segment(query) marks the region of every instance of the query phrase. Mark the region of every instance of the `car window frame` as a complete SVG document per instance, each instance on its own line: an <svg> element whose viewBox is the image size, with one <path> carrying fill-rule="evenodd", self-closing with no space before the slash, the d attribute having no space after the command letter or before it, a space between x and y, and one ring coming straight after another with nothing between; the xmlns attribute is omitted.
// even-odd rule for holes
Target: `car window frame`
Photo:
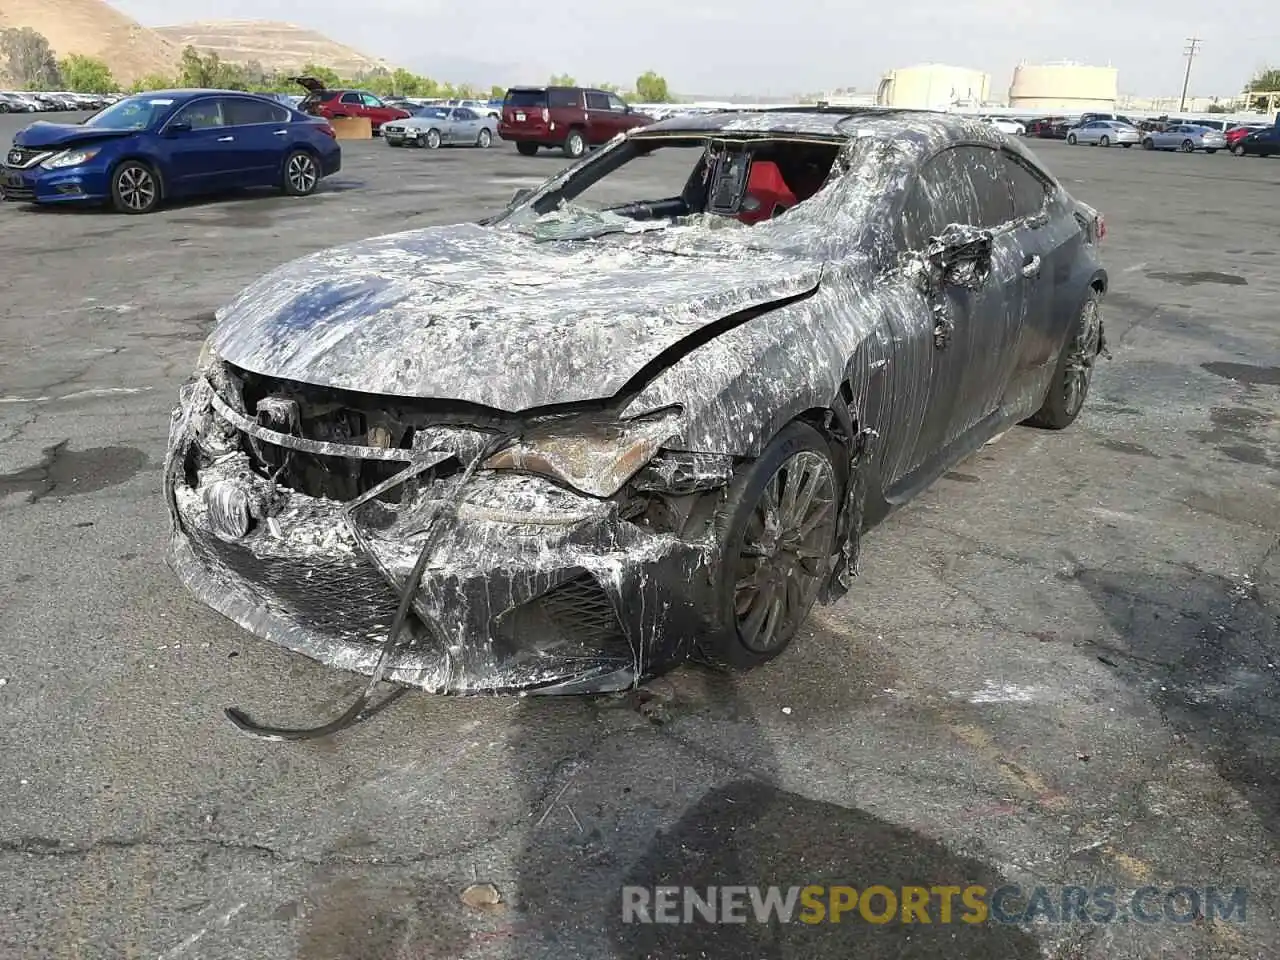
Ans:
<svg viewBox="0 0 1280 960"><path fill-rule="evenodd" d="M252 104L272 111L276 111L281 115L272 119L242 123L225 124L229 126L247 126L276 125L292 122L292 112L282 104L261 98L244 95L223 95L221 98L224 104L224 117L231 115L226 112L226 105L233 105L238 102Z"/></svg>
<svg viewBox="0 0 1280 960"><path fill-rule="evenodd" d="M922 252L929 239L938 234L930 231L927 236L915 238L908 226L907 216L919 192L927 170L945 154L958 150L975 148L989 151L999 159L1007 152L990 143L974 140L959 140L947 144L931 153L923 159L914 173L904 195L904 199L896 215L896 234L905 252ZM1013 229L1020 219L1013 214L1015 210L1011 186L1007 191L1009 199L1008 218L993 226L969 223L963 225L987 231L994 235ZM960 221L948 219L941 228Z"/></svg>
<svg viewBox="0 0 1280 960"><path fill-rule="evenodd" d="M606 96L609 103L609 109L614 112L623 113L628 112L629 106L621 97L616 94L606 91Z"/></svg>
<svg viewBox="0 0 1280 960"><path fill-rule="evenodd" d="M361 105L367 108L376 109L385 109L386 105L385 101L375 95L364 91L360 91L359 95L361 99Z"/></svg>
<svg viewBox="0 0 1280 960"><path fill-rule="evenodd" d="M602 91L589 90L584 93L587 110L593 110L610 111L608 95Z"/></svg>
<svg viewBox="0 0 1280 960"><path fill-rule="evenodd" d="M363 106L363 101L362 96L359 92L353 91L346 91L341 96L338 102L345 105L352 106ZM349 97L355 99L348 99Z"/></svg>
<svg viewBox="0 0 1280 960"><path fill-rule="evenodd" d="M161 127L162 132L168 131L173 125L182 123L181 117L191 108L199 104L207 102L214 102L218 104L219 113L223 122L219 125L197 127L193 126L188 127L191 132L223 129L231 125L225 122L226 118L221 107L222 96L213 95L205 95L192 98L177 106Z"/></svg>
<svg viewBox="0 0 1280 960"><path fill-rule="evenodd" d="M1015 187L1015 182L1011 177L1009 180L1014 219L1026 221L1044 215L1056 187L1046 176L1013 151L1003 148L999 152L1004 162L1026 174L1041 187L1041 203L1033 212L1018 213L1018 193Z"/></svg>

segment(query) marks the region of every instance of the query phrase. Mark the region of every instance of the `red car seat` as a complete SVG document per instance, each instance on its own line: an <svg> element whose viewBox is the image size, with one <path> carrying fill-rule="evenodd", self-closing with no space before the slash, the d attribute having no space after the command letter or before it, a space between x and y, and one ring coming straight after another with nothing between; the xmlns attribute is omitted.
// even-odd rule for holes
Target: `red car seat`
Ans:
<svg viewBox="0 0 1280 960"><path fill-rule="evenodd" d="M771 218L797 204L797 198L784 179L776 163L762 160L752 164L742 210L737 216L740 221L747 224L754 224Z"/></svg>

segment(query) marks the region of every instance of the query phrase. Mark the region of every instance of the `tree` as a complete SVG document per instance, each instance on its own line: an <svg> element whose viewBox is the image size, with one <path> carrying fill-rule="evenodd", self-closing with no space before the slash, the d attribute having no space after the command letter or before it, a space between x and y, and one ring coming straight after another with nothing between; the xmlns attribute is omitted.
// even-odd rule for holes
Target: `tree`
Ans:
<svg viewBox="0 0 1280 960"><path fill-rule="evenodd" d="M499 85L491 85L489 93L489 99L504 99L506 92L506 88Z"/></svg>
<svg viewBox="0 0 1280 960"><path fill-rule="evenodd" d="M548 86L557 86L572 87L577 86L576 80L568 74L551 75L548 81Z"/></svg>
<svg viewBox="0 0 1280 960"><path fill-rule="evenodd" d="M1280 69L1268 68L1260 71L1248 82L1245 93L1245 110L1265 111L1272 109L1272 99L1264 94L1274 94L1280 90Z"/></svg>
<svg viewBox="0 0 1280 960"><path fill-rule="evenodd" d="M176 88L182 85L175 78L160 74L153 73L142 77L130 87L130 92L136 93L157 90L163 90Z"/></svg>
<svg viewBox="0 0 1280 960"><path fill-rule="evenodd" d="M30 27L4 29L0 34L0 54L3 58L5 70L16 84L25 89L46 90L62 86L57 64L47 38Z"/></svg>
<svg viewBox="0 0 1280 960"><path fill-rule="evenodd" d="M71 54L57 62L63 83L70 91L86 93L113 93L119 89L111 74L109 67L104 61L78 54Z"/></svg>
<svg viewBox="0 0 1280 960"><path fill-rule="evenodd" d="M1248 84L1248 91L1270 92L1280 91L1280 69L1268 68L1259 71Z"/></svg>
<svg viewBox="0 0 1280 960"><path fill-rule="evenodd" d="M327 88L333 89L342 87L342 80L334 70L310 62L303 65L298 72L298 76L314 78Z"/></svg>
<svg viewBox="0 0 1280 960"><path fill-rule="evenodd" d="M670 103L672 99L666 79L650 70L636 78L635 93L638 99L644 103Z"/></svg>
<svg viewBox="0 0 1280 960"><path fill-rule="evenodd" d="M239 64L222 62L216 52L201 54L195 47L187 46L183 51L180 63L178 85L187 88L206 88L240 90L247 90L250 86L245 67Z"/></svg>
<svg viewBox="0 0 1280 960"><path fill-rule="evenodd" d="M401 96L420 96L424 78L416 75L401 67L391 73L391 83L393 91Z"/></svg>
<svg viewBox="0 0 1280 960"><path fill-rule="evenodd" d="M596 89L617 94L620 93L620 86L612 83L600 83L596 85Z"/></svg>

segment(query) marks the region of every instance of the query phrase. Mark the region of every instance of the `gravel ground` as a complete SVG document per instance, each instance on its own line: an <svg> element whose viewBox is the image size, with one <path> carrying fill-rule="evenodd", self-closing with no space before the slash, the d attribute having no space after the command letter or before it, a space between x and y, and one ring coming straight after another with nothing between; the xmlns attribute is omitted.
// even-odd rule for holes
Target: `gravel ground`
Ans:
<svg viewBox="0 0 1280 960"><path fill-rule="evenodd" d="M143 218L5 205L0 213L5 295L0 301L0 717L0 955L7 957L297 958L303 960L698 958L1280 957L1275 893L1280 801L1277 618L1280 607L1280 341L1275 331L1280 210L1270 199L1280 165L1272 161L1036 145L1073 192L1106 213L1113 288L1105 313L1114 359L1101 365L1083 418L1062 434L1016 428L951 473L868 538L857 588L840 604L820 610L793 649L768 668L734 678L683 668L638 697L563 700L407 698L334 741L271 745L240 736L221 716L228 704L280 722L308 722L342 707L360 682L258 641L191 600L161 562L166 526L159 476L170 410L218 305L268 268L315 250L373 234L480 217L564 164L558 154L523 159L513 149L393 151L380 142L347 145L344 171L310 199L250 195L174 206ZM621 922L620 884L1079 884L1142 887L1248 887L1247 922L979 925L640 925ZM505 902L477 910L459 899L472 880L497 884ZM667 183L679 171L652 159L636 178ZM21 122L0 117L1 143Z"/></svg>

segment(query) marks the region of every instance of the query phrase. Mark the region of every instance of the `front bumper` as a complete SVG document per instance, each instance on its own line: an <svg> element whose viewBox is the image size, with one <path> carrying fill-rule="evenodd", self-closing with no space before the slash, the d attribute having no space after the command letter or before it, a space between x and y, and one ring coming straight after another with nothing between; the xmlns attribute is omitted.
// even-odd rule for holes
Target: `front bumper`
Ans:
<svg viewBox="0 0 1280 960"><path fill-rule="evenodd" d="M170 565L199 599L253 634L332 666L366 675L372 674L407 578L430 535L430 558L414 595L410 622L384 676L435 693L599 693L624 689L682 659L692 648L700 603L709 594L706 547L643 529L620 518L615 504L578 494L535 476L479 470L463 489L458 477L404 484L401 503L363 497L344 504L277 487L251 468L248 455L236 450L210 463L195 439L212 418L212 386L199 379L183 389L171 430L164 483L171 516ZM227 537L210 508L209 491L217 482L235 484L255 506L255 526L243 537Z"/></svg>
<svg viewBox="0 0 1280 960"><path fill-rule="evenodd" d="M89 166L50 170L38 167L23 169L0 167L0 190L7 201L34 203L86 203L103 202L111 197L108 174Z"/></svg>
<svg viewBox="0 0 1280 960"><path fill-rule="evenodd" d="M390 130L383 126L382 133L384 138L388 144L418 143L426 138L426 130L409 129Z"/></svg>

